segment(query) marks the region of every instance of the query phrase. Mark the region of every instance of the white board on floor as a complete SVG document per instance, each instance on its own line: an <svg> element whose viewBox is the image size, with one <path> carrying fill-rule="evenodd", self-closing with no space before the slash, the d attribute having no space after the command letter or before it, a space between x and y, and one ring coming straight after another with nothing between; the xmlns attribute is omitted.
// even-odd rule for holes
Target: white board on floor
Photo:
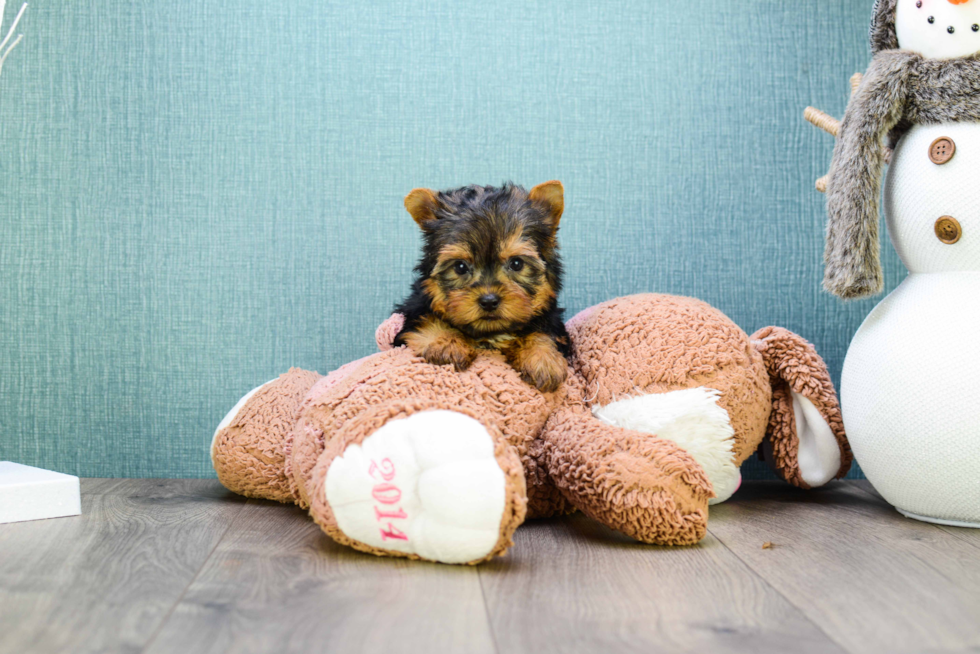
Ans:
<svg viewBox="0 0 980 654"><path fill-rule="evenodd" d="M0 524L7 523L77 515L81 514L79 477L5 461L0 461Z"/></svg>

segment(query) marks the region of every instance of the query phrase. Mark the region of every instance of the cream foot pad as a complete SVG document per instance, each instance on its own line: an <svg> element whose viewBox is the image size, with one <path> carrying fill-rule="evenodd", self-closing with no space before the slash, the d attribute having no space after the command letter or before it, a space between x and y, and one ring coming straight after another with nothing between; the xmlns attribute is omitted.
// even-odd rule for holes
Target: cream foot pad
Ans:
<svg viewBox="0 0 980 654"><path fill-rule="evenodd" d="M348 537L376 548L416 554L426 559L447 563L463 563L479 559L489 554L498 541L505 507L506 477L495 459L493 438L477 420L451 411L427 411L389 422L358 445L352 445L331 463L325 485L326 499L337 520L338 528Z"/></svg>

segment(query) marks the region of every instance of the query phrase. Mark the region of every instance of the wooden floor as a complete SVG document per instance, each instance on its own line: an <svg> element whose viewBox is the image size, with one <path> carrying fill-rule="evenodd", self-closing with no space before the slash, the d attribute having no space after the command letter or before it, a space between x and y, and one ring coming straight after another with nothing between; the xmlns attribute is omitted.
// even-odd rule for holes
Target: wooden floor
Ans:
<svg viewBox="0 0 980 654"><path fill-rule="evenodd" d="M980 652L980 531L933 526L905 519L883 502L865 482L841 482L808 494L779 483L748 483L731 501L712 510L708 535L698 547L670 549L638 545L581 516L529 523L518 529L515 546L506 557L476 569L376 558L331 543L303 512L293 507L239 498L208 480L83 480L83 516L0 526L0 653L168 652L433 652L644 652L882 652L887 653Z"/></svg>

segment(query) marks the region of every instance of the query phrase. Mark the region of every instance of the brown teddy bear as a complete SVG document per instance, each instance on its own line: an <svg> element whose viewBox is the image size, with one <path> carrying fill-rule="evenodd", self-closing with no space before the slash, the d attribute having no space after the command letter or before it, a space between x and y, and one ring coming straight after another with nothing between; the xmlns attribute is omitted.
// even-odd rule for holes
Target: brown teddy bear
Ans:
<svg viewBox="0 0 980 654"><path fill-rule="evenodd" d="M214 466L225 487L247 496L300 504L335 541L367 552L450 563L480 563L508 550L515 529L527 518L560 515L577 510L642 542L669 545L695 544L705 535L709 501L725 500L738 488L740 463L761 447L782 479L806 489L847 473L851 459L834 390L825 365L808 342L780 328L765 328L750 338L719 311L695 299L649 294L621 298L587 309L567 323L575 349L568 381L555 393L542 393L524 382L498 352L483 353L465 373L428 363L406 348L389 345L399 326L397 315L378 330L381 351L326 375L295 369L245 395L218 426L211 451Z"/></svg>

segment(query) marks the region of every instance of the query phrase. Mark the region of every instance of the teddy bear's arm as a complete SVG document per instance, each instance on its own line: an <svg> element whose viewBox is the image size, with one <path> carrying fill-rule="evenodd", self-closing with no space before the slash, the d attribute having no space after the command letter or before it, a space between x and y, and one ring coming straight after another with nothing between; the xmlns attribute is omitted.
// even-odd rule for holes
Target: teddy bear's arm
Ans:
<svg viewBox="0 0 980 654"><path fill-rule="evenodd" d="M713 496L712 486L695 460L675 443L646 433L616 427L596 420L584 405L565 405L552 415L543 433L549 473L554 483L571 504L589 516L641 542L666 545L687 545L697 543L706 533L708 500Z"/></svg>

